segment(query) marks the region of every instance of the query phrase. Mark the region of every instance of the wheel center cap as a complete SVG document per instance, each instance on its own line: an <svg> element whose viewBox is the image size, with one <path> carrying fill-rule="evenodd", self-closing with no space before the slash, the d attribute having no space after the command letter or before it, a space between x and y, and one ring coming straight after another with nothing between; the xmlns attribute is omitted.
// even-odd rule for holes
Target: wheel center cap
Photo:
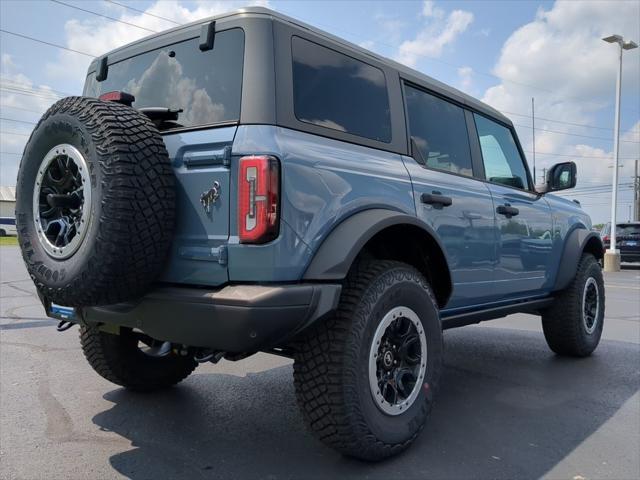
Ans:
<svg viewBox="0 0 640 480"><path fill-rule="evenodd" d="M394 357L393 353L389 350L388 350L384 353L383 358L383 363L385 368L391 368L393 365Z"/></svg>

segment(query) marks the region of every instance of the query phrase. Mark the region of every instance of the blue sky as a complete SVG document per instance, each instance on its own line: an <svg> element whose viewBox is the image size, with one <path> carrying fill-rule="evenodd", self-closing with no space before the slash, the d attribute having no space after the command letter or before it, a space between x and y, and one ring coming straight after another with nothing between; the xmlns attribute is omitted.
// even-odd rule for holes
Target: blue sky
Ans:
<svg viewBox="0 0 640 480"><path fill-rule="evenodd" d="M327 1L268 1L258 2L411 66L476 97L505 112L515 122L525 150L533 151L530 117L532 96L536 102L536 142L538 178L543 168L560 161L575 160L579 168L579 187L566 196L580 200L596 222L606 221L610 207L610 189L614 90L617 58L615 48L599 39L615 32L640 42L640 1L445 1L349 2ZM0 28L94 55L150 33L175 26L159 16L181 23L246 5L244 1L145 1L63 0L67 4L121 20L117 22L52 1L0 0ZM2 56L0 102L1 118L33 123L58 95L79 94L90 57L2 33L0 48ZM640 156L640 48L624 54L621 130L622 136L621 153L619 218L626 221L632 196L633 160ZM2 119L0 145L0 185L14 185L19 157L32 124Z"/></svg>

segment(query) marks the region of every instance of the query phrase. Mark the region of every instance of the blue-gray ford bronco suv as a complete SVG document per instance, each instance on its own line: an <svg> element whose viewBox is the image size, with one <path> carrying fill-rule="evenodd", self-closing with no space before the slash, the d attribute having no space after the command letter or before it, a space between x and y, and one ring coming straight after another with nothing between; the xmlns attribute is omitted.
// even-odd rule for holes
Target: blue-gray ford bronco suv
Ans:
<svg viewBox="0 0 640 480"><path fill-rule="evenodd" d="M89 69L83 96L61 99L44 114L29 139L20 165L16 213L22 255L48 315L61 320L59 330L78 323L82 348L90 365L104 378L132 390L150 391L173 385L188 376L200 362L241 359L260 351L294 358L295 395L307 426L326 444L347 455L375 461L406 449L422 430L437 393L443 362L443 330L522 312L540 315L546 341L556 355L587 356L597 347L603 327L605 295L600 265L604 247L580 205L549 193L576 185L576 164L560 163L549 170L545 184L536 189L512 122L492 108L429 77L290 18L263 8L251 8L182 26L132 43L95 59Z"/></svg>

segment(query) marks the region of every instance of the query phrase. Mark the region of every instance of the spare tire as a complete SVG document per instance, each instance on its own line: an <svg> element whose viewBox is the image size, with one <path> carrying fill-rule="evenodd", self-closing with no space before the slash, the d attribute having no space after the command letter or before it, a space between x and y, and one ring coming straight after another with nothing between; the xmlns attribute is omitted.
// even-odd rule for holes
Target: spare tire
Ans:
<svg viewBox="0 0 640 480"><path fill-rule="evenodd" d="M56 102L38 122L26 145L19 169L16 198L16 223L20 247L28 271L41 295L57 304L76 307L106 305L126 301L141 296L162 271L173 237L175 214L175 180L167 151L158 130L145 115L126 105L82 97L69 97Z"/></svg>

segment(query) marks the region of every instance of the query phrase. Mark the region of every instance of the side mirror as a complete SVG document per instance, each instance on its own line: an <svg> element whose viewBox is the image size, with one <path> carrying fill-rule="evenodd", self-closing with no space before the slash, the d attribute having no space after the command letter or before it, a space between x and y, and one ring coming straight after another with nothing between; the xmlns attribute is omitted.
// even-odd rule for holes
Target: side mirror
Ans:
<svg viewBox="0 0 640 480"><path fill-rule="evenodd" d="M556 164L552 167L549 170L546 177L546 182L542 189L542 193L557 191L574 188L577 181L577 168L575 162L565 162Z"/></svg>

